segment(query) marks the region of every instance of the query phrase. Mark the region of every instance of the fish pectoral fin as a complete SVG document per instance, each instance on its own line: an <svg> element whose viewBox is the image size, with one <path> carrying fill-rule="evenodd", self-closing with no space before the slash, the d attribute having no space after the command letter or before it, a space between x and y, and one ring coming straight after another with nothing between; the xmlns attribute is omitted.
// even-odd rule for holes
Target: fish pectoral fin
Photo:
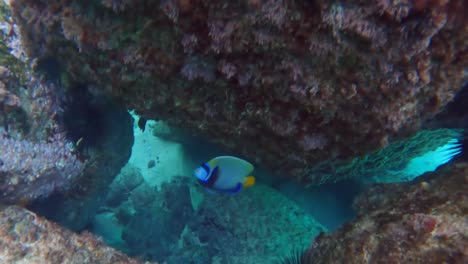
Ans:
<svg viewBox="0 0 468 264"><path fill-rule="evenodd" d="M244 186L242 187L250 187L254 185L255 183L255 177L253 176L247 176L244 181L242 185Z"/></svg>

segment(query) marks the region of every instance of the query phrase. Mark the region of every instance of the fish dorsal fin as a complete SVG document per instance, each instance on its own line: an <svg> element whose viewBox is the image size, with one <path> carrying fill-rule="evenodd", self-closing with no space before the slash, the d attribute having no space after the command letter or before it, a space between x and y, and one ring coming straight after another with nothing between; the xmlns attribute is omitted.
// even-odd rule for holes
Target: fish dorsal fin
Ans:
<svg viewBox="0 0 468 264"><path fill-rule="evenodd" d="M254 166L249 162L239 158L231 156L220 156L215 158L221 168L236 172L244 176L248 175L254 170Z"/></svg>

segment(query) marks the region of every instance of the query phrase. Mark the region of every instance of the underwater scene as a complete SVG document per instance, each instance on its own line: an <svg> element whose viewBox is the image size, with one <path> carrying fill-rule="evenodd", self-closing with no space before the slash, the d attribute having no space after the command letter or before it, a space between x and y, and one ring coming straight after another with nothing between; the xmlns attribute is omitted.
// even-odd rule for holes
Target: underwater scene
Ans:
<svg viewBox="0 0 468 264"><path fill-rule="evenodd" d="M339 0L247 0L243 1L173 0L0 0L0 263L76 263L243 264L413 263L468 263L468 34L467 1L381 0L377 1Z"/></svg>

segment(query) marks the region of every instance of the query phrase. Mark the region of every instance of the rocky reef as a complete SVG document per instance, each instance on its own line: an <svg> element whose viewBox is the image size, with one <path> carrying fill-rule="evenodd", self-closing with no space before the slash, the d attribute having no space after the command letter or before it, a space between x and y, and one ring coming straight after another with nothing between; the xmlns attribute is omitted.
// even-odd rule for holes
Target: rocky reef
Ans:
<svg viewBox="0 0 468 264"><path fill-rule="evenodd" d="M91 233L76 234L42 218L22 208L15 206L11 206L0 209L0 249L0 258L3 263L110 263L128 263L132 264L145 263L150 263L127 257L126 255L105 245L101 240L95 237Z"/></svg>
<svg viewBox="0 0 468 264"><path fill-rule="evenodd" d="M2 2L2 33L1 48L2 52L0 70L0 198L0 202L14 203L23 199L28 200L46 196L55 191L65 189L80 176L85 167L84 162L78 159L73 153L73 144L67 144L67 139L56 120L61 110L60 103L60 91L56 84L46 82L35 76L31 71L21 47L17 33L17 28L9 16L9 11Z"/></svg>
<svg viewBox="0 0 468 264"><path fill-rule="evenodd" d="M305 253L312 263L462 263L466 263L468 259L468 254L466 250L468 246L468 225L466 216L468 215L468 162L459 162L445 167L433 173L429 173L423 176L416 182L404 184L388 184L375 186L355 200L355 208L358 213L357 219L333 233L320 235Z"/></svg>
<svg viewBox="0 0 468 264"><path fill-rule="evenodd" d="M26 70L20 73L29 78L25 83L18 78L18 72L13 72L6 66L0 66L1 73L0 80L0 127L0 203L15 203L45 197L56 191L69 191L76 194L80 194L96 192L96 188L101 188L111 181L128 159L133 142L132 119L125 109L117 106L102 98L82 101L83 98L63 89L60 85L37 77L29 71L28 65L24 65ZM115 144L115 138L120 138L122 144ZM97 173L101 177L94 177Z"/></svg>
<svg viewBox="0 0 468 264"><path fill-rule="evenodd" d="M154 188L144 181L136 169L126 169L114 180L108 193L106 206L101 207L100 212L94 219L91 230L102 236L112 245L133 256L138 256L148 260L157 260L169 263L243 263L273 263L293 249L309 244L311 239L327 229L289 199L272 188L261 184L234 196L222 196L208 193L185 177L177 177L162 185L160 189Z"/></svg>
<svg viewBox="0 0 468 264"><path fill-rule="evenodd" d="M468 23L464 12L468 7L464 0L430 1L413 0L341 1L248 0L244 1L173 0L150 1L138 0L11 0L0 2L0 246L0 259L11 263L17 261L71 263L140 263L109 247L84 230L92 231L104 238L108 244L133 256L172 263L270 263L305 245L322 232L298 259L316 263L453 263L467 263L468 167L465 150L456 162L413 182L375 185L355 200L356 220L331 233L302 209L273 188L260 183L234 196L216 196L206 193L187 176L173 177L156 188L135 168L128 166L115 177L129 158L134 141L133 122L129 109L146 119L162 120L172 128L154 134L161 139L202 137L275 172L285 172L301 186L318 185L350 178L368 183L413 180L399 174L409 160L452 140L467 145L466 103ZM22 208L5 204L26 204L32 200L28 207L78 233L72 233ZM151 159L146 167L159 169L159 160ZM463 87L455 101L441 112ZM145 158L161 155L161 149Z"/></svg>
<svg viewBox="0 0 468 264"><path fill-rule="evenodd" d="M68 81L82 81L98 84L92 93L105 93L116 97L127 107L148 119L162 119L172 125L203 135L271 169L287 171L301 181L316 184L326 181L310 171L310 164L329 159L347 159L384 146L396 136L414 132L421 121L436 114L466 82L466 42L468 38L467 23L463 12L467 7L464 0L438 1L299 1L277 0L253 1L175 1L78 1L12 0L14 18L21 30L26 53L39 61L55 55Z"/></svg>
<svg viewBox="0 0 468 264"><path fill-rule="evenodd" d="M46 197L55 192L66 192L71 195L91 194L108 185L129 158L133 141L132 118L125 108L114 103L105 95L93 96L88 92L86 84L76 85L69 85L60 78L59 68L54 59L38 61L27 57L19 30L12 17L8 6L1 2L0 7L0 27L2 31L0 45L0 126L0 203L23 203L36 199ZM119 139L119 144L114 140Z"/></svg>

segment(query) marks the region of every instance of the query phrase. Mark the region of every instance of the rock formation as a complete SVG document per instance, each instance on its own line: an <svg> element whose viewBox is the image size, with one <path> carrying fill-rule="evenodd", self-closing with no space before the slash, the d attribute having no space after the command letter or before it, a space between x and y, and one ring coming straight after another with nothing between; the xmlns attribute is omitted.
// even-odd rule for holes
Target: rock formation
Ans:
<svg viewBox="0 0 468 264"><path fill-rule="evenodd" d="M174 0L152 1L105 0L86 2L78 1L12 0L14 18L20 27L27 54L39 61L55 56L69 81L83 81L98 84L92 93L109 93L147 119L162 119L173 125L205 136L271 169L287 171L303 182L318 184L324 180L309 171L310 164L329 159L347 159L384 146L400 132L413 132L420 121L432 116L450 101L466 80L468 26L463 12L467 7L464 0L438 1L301 1L276 0L256 1L178 1Z"/></svg>
<svg viewBox="0 0 468 264"><path fill-rule="evenodd" d="M4 263L72 263L78 264L105 263L111 264L124 263L136 264L141 263L150 263L127 257L126 255L105 245L101 240L95 237L91 233L76 234L44 219L22 208L15 206L10 206L0 209L0 260Z"/></svg>
<svg viewBox="0 0 468 264"><path fill-rule="evenodd" d="M316 263L462 263L466 263L468 259L468 237L468 225L466 216L468 215L468 162L459 162L447 166L436 172L426 174L417 182L402 184L395 184L377 185L361 195L355 202L355 208L358 213L357 219L347 224L335 232L318 236L305 254Z"/></svg>

